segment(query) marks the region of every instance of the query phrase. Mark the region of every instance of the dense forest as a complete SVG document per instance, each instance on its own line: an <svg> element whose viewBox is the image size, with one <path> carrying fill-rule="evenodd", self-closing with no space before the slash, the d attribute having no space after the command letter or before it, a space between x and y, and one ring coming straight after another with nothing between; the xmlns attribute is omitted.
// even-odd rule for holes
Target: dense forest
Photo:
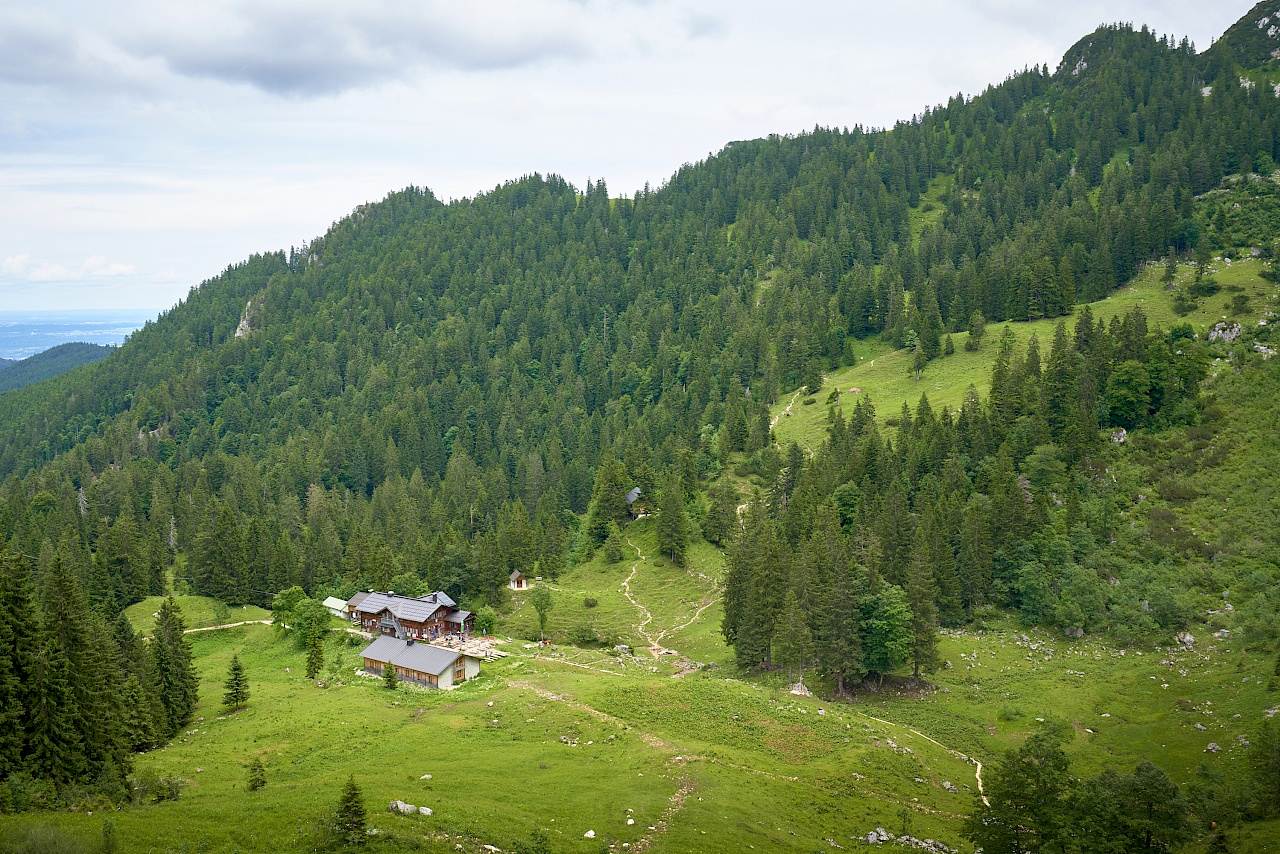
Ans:
<svg viewBox="0 0 1280 854"><path fill-rule="evenodd" d="M106 357L113 351L114 347L81 342L70 342L60 344L21 360L0 360L0 393L19 388L56 376L81 365L94 362Z"/></svg>
<svg viewBox="0 0 1280 854"><path fill-rule="evenodd" d="M500 606L511 568L554 576L605 541L626 513L618 495L633 485L657 499L664 549L676 561L689 538L706 537L730 552L724 633L745 667L814 662L844 686L909 664L917 674L936 666L936 631L998 606L1067 630L1107 628L1136 636L1186 620L1168 577L1194 542L1142 543L1116 523L1119 497L1101 459L1110 429L1196 425L1213 417L1198 393L1210 352L1191 328L1153 329L1139 311L1105 326L1084 312L1023 352L982 328L997 321L1059 317L1131 279L1146 263L1207 248L1209 227L1196 200L1231 174L1271 173L1280 159L1280 100L1270 86L1244 85L1228 48L1197 54L1190 44L1121 25L1101 28L1070 49L1056 70L1034 66L972 98L960 96L887 129L827 129L736 143L631 198L610 196L604 181L579 190L559 177L532 175L449 205L414 187L358 209L308 245L229 266L102 361L0 398L0 520L10 613L41 613L41 631L0 667L21 725L1 761L62 784L118 779L132 750L171 735L187 712L156 642L143 649L118 619L122 607L174 588L262 606L293 585L319 596L364 588L443 589L467 604ZM923 397L914 412L832 411L829 440L813 457L773 444L769 405L855 357L849 341L872 336L915 350L917 372L945 353L948 332L997 351L990 397L938 412ZM45 747L46 716L66 707L65 662L89 654L111 658L99 677L147 698L148 717L117 744L88 729L126 712L83 713L77 742ZM731 468L768 486L739 516ZM99 637L91 654L77 638Z"/></svg>

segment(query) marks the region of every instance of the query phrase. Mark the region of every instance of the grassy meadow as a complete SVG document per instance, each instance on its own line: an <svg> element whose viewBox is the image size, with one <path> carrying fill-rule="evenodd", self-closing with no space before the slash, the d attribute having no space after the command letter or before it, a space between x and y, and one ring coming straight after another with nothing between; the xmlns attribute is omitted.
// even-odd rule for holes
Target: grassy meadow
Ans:
<svg viewBox="0 0 1280 854"><path fill-rule="evenodd" d="M537 630L536 615L518 593L501 630L509 657L484 665L481 677L449 693L408 687L389 692L379 680L355 675L362 640L332 631L321 688L302 677L305 655L292 638L258 624L191 634L202 682L196 720L170 745L137 757L137 772L178 776L184 783L180 799L110 812L123 852L310 850L313 821L334 803L348 775L362 786L370 815L370 850L512 851L543 828L556 852L818 850L861 847L857 839L878 825L970 850L958 830L976 795L976 760L989 764L1047 720L1070 732L1068 751L1081 775L1150 758L1185 783L1204 765L1227 776L1241 772L1245 739L1280 697L1265 688L1271 664L1198 630L1194 648L1119 649L1097 638L1068 639L1000 619L941 638L946 665L927 692L872 691L847 702L791 695L781 674L743 679L719 637L718 587L724 559L708 545L694 550L684 568L653 556L653 522L643 519L625 529L633 548L620 564L597 557L552 583L551 648L525 647ZM0 836L50 822L89 841L100 835L103 815L78 812L0 817ZM249 707L230 715L221 705L222 685L233 653L246 665L251 689ZM634 656L567 645L562 637L585 616L597 631L634 646ZM246 790L247 766L256 756L265 763L268 785L258 793ZM1237 850L1261 850L1276 840L1264 826L1252 826ZM433 809L432 816L395 816L385 806L393 798ZM655 642L674 654L654 656L645 648Z"/></svg>
<svg viewBox="0 0 1280 854"><path fill-rule="evenodd" d="M1228 613L1196 621L1194 646L1120 647L1103 637L1066 638L999 615L940 639L945 664L925 691L869 690L846 701L791 695L785 675L743 676L719 633L725 556L705 541L692 546L682 567L657 554L655 520L643 518L625 527L625 557L610 565L602 552L552 582L547 631L554 643L537 646L538 619L526 592L512 593L497 634L508 657L482 665L482 676L448 693L403 686L393 692L356 672L363 640L336 629L329 634L321 686L304 678L304 653L295 639L259 623L191 633L202 697L192 724L170 744L136 758L135 774L175 776L183 782L180 799L108 811L123 852L312 851L314 824L334 804L349 775L362 787L370 818L372 851L519 851L542 829L553 852L699 852L872 850L859 839L879 825L972 852L959 830L977 795L979 761L989 766L1040 726L1058 726L1079 777L1152 759L1183 784L1206 770L1233 779L1244 773L1245 742L1280 699L1267 685L1273 662L1211 632L1235 627ZM816 448L825 431L826 395L858 386L886 417L926 392L935 406L957 406L970 383L985 392L1001 326L995 324L977 353L963 351L964 334L955 335L956 354L931 362L919 384L907 372L907 354L860 341L858 365L832 373L812 404L778 405L777 439ZM1230 503L1215 491L1212 470L1184 477L1191 492L1160 486L1175 475L1143 471L1141 477L1156 484L1151 501L1180 501L1186 519L1220 539L1246 537L1257 518L1273 518L1276 498L1263 490ZM1255 323L1274 308L1276 288L1259 277L1259 262L1218 262L1216 277L1224 289L1184 319L1201 329L1222 318L1236 293L1250 297L1240 323ZM1141 304L1154 325L1179 323L1156 267L1091 310L1106 319ZM104 813L77 811L0 816L0 844L34 826L53 825L92 844L101 837ZM1270 403L1256 394L1239 402L1257 415L1225 429L1225 441L1266 449ZM220 702L231 656L246 666L251 694L247 708L229 715ZM1280 844L1280 823L1258 823L1232 834L1232 851L1261 852ZM222 609L206 597L179 596L188 628L213 627ZM1206 452L1179 430L1142 439L1173 454ZM1023 347L1034 331L1046 352L1056 320L1011 325ZM160 600L156 596L127 609L135 629L148 634ZM432 816L401 816L386 809L393 798L432 809ZM266 766L267 787L248 791L248 766L256 757ZM233 607L224 616L231 623L269 618L263 609ZM595 635L595 643L570 644L574 633ZM1248 472L1235 472L1229 482L1248 483ZM1129 466L1145 465L1140 447Z"/></svg>
<svg viewBox="0 0 1280 854"><path fill-rule="evenodd" d="M1059 318L1033 322L989 323L979 351L964 351L967 332L952 333L956 353L930 361L918 382L911 373L912 356L908 350L893 350L873 339L854 343L858 363L826 374L822 390L813 396L785 394L773 408L775 438L784 446L793 441L812 451L825 439L829 396L836 391L842 406L852 406L860 396L869 398L881 417L895 418L905 403L913 412L922 394L927 394L932 407L958 409L970 384L984 397L989 392L991 367L1005 325L1017 335L1016 349L1024 351L1033 333L1039 340L1043 360L1047 356ZM1256 323L1277 309L1277 286L1261 278L1262 262L1253 259L1230 262L1216 257L1210 270L1221 288L1217 294L1201 299L1197 308L1182 318L1173 311L1173 294L1162 285L1163 266L1149 266L1132 283L1089 305L1094 317L1109 320L1141 306L1151 326L1171 327L1185 321L1201 332L1223 319L1244 325ZM1194 272L1192 265L1181 265L1176 280L1179 285L1190 283ZM1232 301L1239 293L1248 297L1247 309L1238 315L1232 315ZM1072 328L1075 314L1063 319Z"/></svg>

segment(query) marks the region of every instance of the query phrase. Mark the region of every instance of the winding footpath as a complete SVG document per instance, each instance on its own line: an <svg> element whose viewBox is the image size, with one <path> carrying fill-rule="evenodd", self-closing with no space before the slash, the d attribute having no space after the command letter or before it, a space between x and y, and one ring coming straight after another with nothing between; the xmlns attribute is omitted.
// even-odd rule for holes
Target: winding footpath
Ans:
<svg viewBox="0 0 1280 854"><path fill-rule="evenodd" d="M641 551L630 539L626 537L625 542L635 550L638 557L621 586L624 594L643 616L636 629L649 645L648 650L655 659L665 654L679 655L682 666L676 677L684 675L693 664L683 653L662 646L663 639L672 633L686 628L698 619L702 613L720 598L714 594L711 600L697 609L692 617L684 623L651 635L645 628L654 620L651 611L633 596L631 589L631 583L646 558ZM928 735L913 728L876 717L853 709L856 714L881 724L902 729L935 745L961 761L974 763L976 788L984 804L990 806L984 791L982 776L983 765L979 760L947 746ZM713 581L715 594L719 593L719 583Z"/></svg>
<svg viewBox="0 0 1280 854"><path fill-rule="evenodd" d="M648 644L647 650L656 660L664 655L677 656L679 664L678 671L672 678L678 678L700 666L685 655L677 650L663 646L662 641L668 636L691 626L706 610L720 600L720 586L718 581L702 575L696 576L712 582L711 597L697 608L689 619L681 624L670 627L652 635L645 628L653 621L652 612L633 596L631 589L631 582L635 577L640 566L646 559L642 552L629 538L625 538L625 542L636 551L638 557L626 579L621 584L622 591L627 599L642 613L643 619L636 626L637 631Z"/></svg>

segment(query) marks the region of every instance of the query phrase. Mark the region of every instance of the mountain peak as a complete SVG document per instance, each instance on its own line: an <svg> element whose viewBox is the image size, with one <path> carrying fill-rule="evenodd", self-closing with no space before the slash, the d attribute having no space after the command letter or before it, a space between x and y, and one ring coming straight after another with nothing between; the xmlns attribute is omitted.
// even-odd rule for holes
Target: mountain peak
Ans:
<svg viewBox="0 0 1280 854"><path fill-rule="evenodd" d="M1211 50L1220 54L1229 52L1240 65L1251 68L1271 63L1280 57L1280 0L1262 0L1228 29Z"/></svg>

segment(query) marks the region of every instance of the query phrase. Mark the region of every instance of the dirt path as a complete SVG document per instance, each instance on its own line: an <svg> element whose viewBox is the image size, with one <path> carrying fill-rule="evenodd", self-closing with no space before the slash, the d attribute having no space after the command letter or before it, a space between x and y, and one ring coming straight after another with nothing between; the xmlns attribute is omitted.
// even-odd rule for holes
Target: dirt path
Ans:
<svg viewBox="0 0 1280 854"><path fill-rule="evenodd" d="M625 596L643 615L643 619L637 626L637 631L646 641L649 645L648 650L656 658L666 650L654 638L649 635L645 628L653 619L651 612L631 594L630 583L637 573L641 563L645 561L645 557L630 539L624 539L630 547L636 550L639 559L632 565L630 573L622 583L622 588Z"/></svg>
<svg viewBox="0 0 1280 854"><path fill-rule="evenodd" d="M675 656L678 670L673 676L678 678L700 666L677 650L668 648L662 645L662 641L669 635L684 629L693 624L704 612L718 601L720 589L718 581L712 580L712 595L709 601L697 608L688 621L663 630L652 636L645 627L653 621L652 613L632 595L630 584L636 575L639 567L647 559L630 539L626 537L625 542L637 552L638 559L632 566L629 574L622 584L624 595L644 616L636 628L638 632L648 644L647 650L656 660L665 655Z"/></svg>
<svg viewBox="0 0 1280 854"><path fill-rule="evenodd" d="M783 411L771 419L770 427L771 431L778 423L780 419L790 413L796 399L804 389L800 388L794 393L790 401Z"/></svg>
<svg viewBox="0 0 1280 854"><path fill-rule="evenodd" d="M941 748L954 757L967 762L973 762L976 766L975 775L977 790L985 805L990 806L984 792L981 774L983 766L981 762L958 751L948 747L935 739L915 729L905 725L881 719L865 713L854 710L854 713L879 723L903 729Z"/></svg>
<svg viewBox="0 0 1280 854"><path fill-rule="evenodd" d="M267 619L260 620L251 620L219 625L195 628L184 630L186 634L193 633L217 630L255 624L271 625L273 620Z"/></svg>

